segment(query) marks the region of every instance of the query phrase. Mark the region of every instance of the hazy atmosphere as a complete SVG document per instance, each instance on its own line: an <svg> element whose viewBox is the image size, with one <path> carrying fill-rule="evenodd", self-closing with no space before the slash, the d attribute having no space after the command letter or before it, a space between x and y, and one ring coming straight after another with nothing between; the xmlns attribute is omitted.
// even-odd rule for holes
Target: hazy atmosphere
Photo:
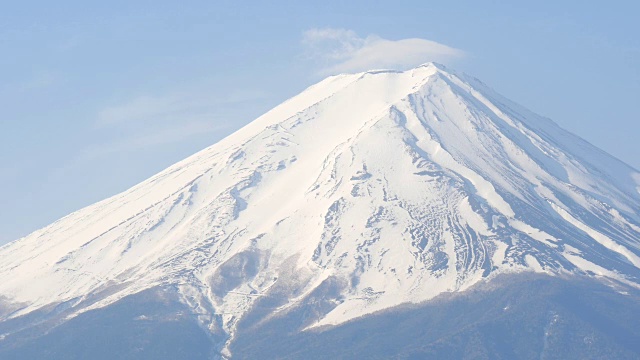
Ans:
<svg viewBox="0 0 640 360"><path fill-rule="evenodd" d="M179 160L214 143L286 99L328 75L377 68L405 69L431 60L478 77L488 85L638 169L640 165L638 98L640 89L640 25L636 19L640 6L634 1L597 2L593 1L541 1L530 3L478 2L408 1L382 2L360 1L345 2L253 3L194 1L184 4L166 1L120 1L90 4L78 1L22 1L0 5L0 127L0 244L19 238L71 212L126 189Z"/></svg>
<svg viewBox="0 0 640 360"><path fill-rule="evenodd" d="M269 2L194 1L183 4L162 1L24 2L0 6L0 155L0 360L137 359L446 359L640 359L640 126L637 109L640 92L640 6L633 2L480 2L415 1Z"/></svg>

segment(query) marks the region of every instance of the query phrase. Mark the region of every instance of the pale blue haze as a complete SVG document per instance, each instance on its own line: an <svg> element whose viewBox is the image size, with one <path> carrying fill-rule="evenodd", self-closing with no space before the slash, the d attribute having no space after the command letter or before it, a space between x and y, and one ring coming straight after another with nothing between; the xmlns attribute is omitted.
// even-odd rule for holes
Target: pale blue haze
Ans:
<svg viewBox="0 0 640 360"><path fill-rule="evenodd" d="M633 166L640 169L640 125L637 107L640 100L640 26L637 20L640 6L636 1L586 1L486 2L406 1L380 2L364 1L284 2L190 1L188 5L166 1L119 1L101 2L63 1L20 1L0 4L0 200L0 244L18 238L75 210L123 190L200 149L210 145L272 107L322 78L330 65L310 58L309 44L303 41L305 32L315 29L351 30L360 40L373 35L393 41L414 38L431 40L461 51L444 64L478 77L504 95L551 119Z"/></svg>

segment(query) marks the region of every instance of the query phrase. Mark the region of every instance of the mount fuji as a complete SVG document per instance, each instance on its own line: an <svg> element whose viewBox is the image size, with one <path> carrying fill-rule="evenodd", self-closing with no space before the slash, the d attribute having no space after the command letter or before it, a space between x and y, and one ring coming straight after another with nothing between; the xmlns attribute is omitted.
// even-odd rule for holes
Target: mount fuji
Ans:
<svg viewBox="0 0 640 360"><path fill-rule="evenodd" d="M44 228L0 248L0 358L195 358L454 357L456 347L473 358L564 358L606 355L621 358L639 357L640 284L640 172L546 119L499 95L477 79L432 62L407 71L373 71L329 77L278 106L226 138L124 192L73 213ZM84 342L102 350L93 352ZM570 344L571 353L560 352Z"/></svg>

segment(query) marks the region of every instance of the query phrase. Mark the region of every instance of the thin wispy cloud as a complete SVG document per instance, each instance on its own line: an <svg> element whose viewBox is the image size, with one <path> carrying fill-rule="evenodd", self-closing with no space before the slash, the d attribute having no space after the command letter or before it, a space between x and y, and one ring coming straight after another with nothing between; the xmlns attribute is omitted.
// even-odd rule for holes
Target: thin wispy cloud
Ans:
<svg viewBox="0 0 640 360"><path fill-rule="evenodd" d="M401 69L407 68L431 61L442 62L448 62L461 58L465 55L464 51L430 40L418 38L412 38L396 40L388 40L373 34L363 37L351 30L344 29L324 28L322 29L310 29L303 33L302 43L305 49L305 56L319 63L322 75L349 72L355 72L376 69L388 68Z"/></svg>
<svg viewBox="0 0 640 360"><path fill-rule="evenodd" d="M55 84L61 80L59 75L52 72L44 72L34 73L31 77L25 79L16 87L18 91L23 92L37 91L48 88Z"/></svg>
<svg viewBox="0 0 640 360"><path fill-rule="evenodd" d="M137 96L117 104L108 106L98 111L93 126L95 131L99 132L104 140L88 146L80 157L85 160L117 153L128 152L171 144L175 144L229 129L233 124L234 119L228 116L234 109L266 97L265 92L248 90L224 94L204 93L196 91L161 95L145 95Z"/></svg>
<svg viewBox="0 0 640 360"><path fill-rule="evenodd" d="M175 95L158 97L157 96L143 95L129 100L122 103L107 107L99 111L95 125L98 127L104 127L128 124L132 122L149 121L160 122L170 117L182 116L186 112L193 113L197 108L202 106L199 102L189 98Z"/></svg>
<svg viewBox="0 0 640 360"><path fill-rule="evenodd" d="M221 95L204 95L188 93L184 94L172 94L160 96L146 95L138 96L116 105L109 106L99 111L95 123L96 127L103 127L150 121L157 125L158 123L169 120L181 121L186 117L208 114L226 106L261 99L267 95L261 91L244 91Z"/></svg>
<svg viewBox="0 0 640 360"><path fill-rule="evenodd" d="M126 152L130 152L152 147L182 142L194 137L223 130L228 127L226 125L203 121L189 121L155 130L148 133L136 134L132 136L127 136L107 143L94 145L88 148L82 153L81 158L86 159L91 159L116 153Z"/></svg>

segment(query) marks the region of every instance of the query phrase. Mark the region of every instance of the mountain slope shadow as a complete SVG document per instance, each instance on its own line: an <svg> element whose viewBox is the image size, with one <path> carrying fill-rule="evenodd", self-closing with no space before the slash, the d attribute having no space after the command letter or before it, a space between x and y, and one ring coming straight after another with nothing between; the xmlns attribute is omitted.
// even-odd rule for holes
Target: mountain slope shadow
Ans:
<svg viewBox="0 0 640 360"><path fill-rule="evenodd" d="M405 306L359 319L334 327L294 332L296 318L305 306L260 325L240 325L236 339L231 346L233 357L239 359L264 358L299 359L345 359L358 358L381 359L640 359L640 292L626 288L624 293L618 293L602 283L586 278L561 279L537 275L519 275L497 278L489 284L482 284L464 293L444 295L421 305Z"/></svg>
<svg viewBox="0 0 640 360"><path fill-rule="evenodd" d="M127 297L107 307L86 312L42 334L31 334L27 337L19 333L14 337L9 336L0 342L0 359L6 360L15 359L106 359L209 359L215 355L214 343L219 343L225 339L216 339L199 327L194 316L190 314L188 308L179 302L171 290L157 288Z"/></svg>

